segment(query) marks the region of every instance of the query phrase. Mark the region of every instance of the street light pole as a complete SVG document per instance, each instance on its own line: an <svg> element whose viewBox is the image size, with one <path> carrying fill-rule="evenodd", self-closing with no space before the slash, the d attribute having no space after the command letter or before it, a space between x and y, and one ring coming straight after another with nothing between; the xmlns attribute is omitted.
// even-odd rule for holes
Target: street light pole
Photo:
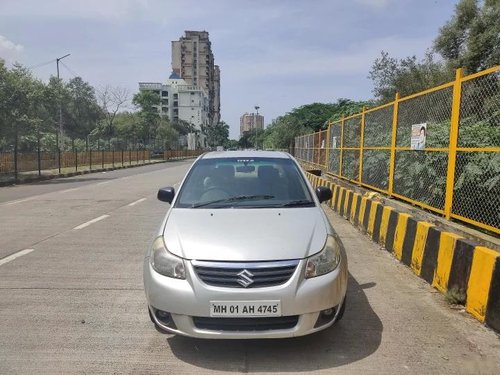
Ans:
<svg viewBox="0 0 500 375"><path fill-rule="evenodd" d="M255 122L255 127L257 130L257 125L258 115L259 115L258 111L260 107L257 105L254 107L256 111ZM263 148L263 143L262 145L262 150Z"/></svg>
<svg viewBox="0 0 500 375"><path fill-rule="evenodd" d="M59 140L59 150L63 149L64 142L63 139L63 131L62 110L62 105L60 95L59 96L59 135L60 133ZM67 54L63 56L56 59L57 74L58 84L59 84L60 77L59 66L59 61L69 56L71 54Z"/></svg>

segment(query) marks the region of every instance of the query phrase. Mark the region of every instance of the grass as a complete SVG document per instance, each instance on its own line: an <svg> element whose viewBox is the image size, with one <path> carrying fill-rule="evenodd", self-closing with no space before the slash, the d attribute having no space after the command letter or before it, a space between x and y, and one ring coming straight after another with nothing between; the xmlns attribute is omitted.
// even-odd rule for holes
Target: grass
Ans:
<svg viewBox="0 0 500 375"><path fill-rule="evenodd" d="M453 288L447 291L445 295L445 298L448 303L454 305L464 305L466 301L466 296L465 291L456 287L453 287Z"/></svg>

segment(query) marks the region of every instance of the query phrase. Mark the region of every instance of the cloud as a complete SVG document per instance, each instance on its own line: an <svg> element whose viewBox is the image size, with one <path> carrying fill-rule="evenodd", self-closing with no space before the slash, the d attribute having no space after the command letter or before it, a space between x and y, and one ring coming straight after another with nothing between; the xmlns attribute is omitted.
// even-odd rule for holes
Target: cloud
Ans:
<svg viewBox="0 0 500 375"><path fill-rule="evenodd" d="M16 60L20 55L24 49L22 45L14 43L4 36L0 35L0 58L1 58L8 62L12 62Z"/></svg>

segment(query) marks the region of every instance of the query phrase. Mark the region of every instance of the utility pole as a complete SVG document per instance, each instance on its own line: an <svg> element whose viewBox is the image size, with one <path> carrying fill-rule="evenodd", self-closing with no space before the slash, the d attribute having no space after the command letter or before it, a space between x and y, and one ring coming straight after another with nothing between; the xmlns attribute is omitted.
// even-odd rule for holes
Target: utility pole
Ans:
<svg viewBox="0 0 500 375"><path fill-rule="evenodd" d="M59 110L58 108L59 114L59 145L58 145L60 152L62 148L63 149L64 144L63 137L63 130L62 111L62 107L61 98L59 94ZM60 76L59 69L59 61L71 55L67 54L61 57L57 58L56 59L57 73L58 85L59 83Z"/></svg>
<svg viewBox="0 0 500 375"><path fill-rule="evenodd" d="M257 132L258 128L257 130L257 125L258 115L259 115L258 111L260 107L257 105L254 107L256 111L256 116L254 118L254 125ZM262 145L262 150L263 148L263 143ZM257 144L256 146L258 146Z"/></svg>

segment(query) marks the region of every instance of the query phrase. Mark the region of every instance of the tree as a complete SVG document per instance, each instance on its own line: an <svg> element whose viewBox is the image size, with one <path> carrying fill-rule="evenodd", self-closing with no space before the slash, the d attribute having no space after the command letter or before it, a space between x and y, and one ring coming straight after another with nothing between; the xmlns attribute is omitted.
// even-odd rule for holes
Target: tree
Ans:
<svg viewBox="0 0 500 375"><path fill-rule="evenodd" d="M238 140L232 139L230 139L226 142L225 147L225 148L230 150L234 150L238 149L239 145L239 144Z"/></svg>
<svg viewBox="0 0 500 375"><path fill-rule="evenodd" d="M133 98L133 104L140 109L138 113L141 120L141 129L140 133L141 137L144 141L155 138L157 129L160 121L160 116L157 108L160 104L160 98L158 94L152 91L139 91Z"/></svg>
<svg viewBox="0 0 500 375"><path fill-rule="evenodd" d="M65 129L72 138L85 138L95 127L97 123L102 117L103 113L97 102L94 88L88 83L82 80L81 77L75 77L64 87L67 94L67 98L64 108Z"/></svg>
<svg viewBox="0 0 500 375"><path fill-rule="evenodd" d="M500 64L500 0L486 0L480 3L476 0L462 0L456 5L454 15L440 30L438 35L434 42L434 48L446 61L451 70L461 67L465 68L466 72L469 74Z"/></svg>
<svg viewBox="0 0 500 375"><path fill-rule="evenodd" d="M170 122L167 117L161 117L157 132L156 142L157 146L161 146L161 150L169 149L173 149L177 145L178 137L179 139L179 134L172 124Z"/></svg>
<svg viewBox="0 0 500 375"><path fill-rule="evenodd" d="M456 68L463 67L468 74L470 74L500 64L500 0L485 0L480 7L478 0L462 0L457 4L453 17L440 30L434 42L433 49L427 51L425 57L420 61L414 56L398 60L389 56L387 52L382 51L381 56L375 60L370 70L369 77L374 83L373 93L379 102L393 101L396 91L405 96L453 80ZM434 56L436 52L441 55L444 61L436 61Z"/></svg>
<svg viewBox="0 0 500 375"><path fill-rule="evenodd" d="M347 116L361 111L363 107L372 104L371 102L357 102L346 99L340 99L333 103L314 103L295 108L291 112L279 117L272 122L265 131L263 135L264 148L277 149L287 149L293 146L295 137L310 132L325 129L328 124L328 120L337 120L343 116ZM253 143L255 136L250 139L244 139L243 142ZM262 143L259 142L259 148Z"/></svg>
<svg viewBox="0 0 500 375"><path fill-rule="evenodd" d="M117 137L128 139L137 139L141 137L142 126L141 123L141 119L138 112L130 112L126 111L118 113L115 117L114 123L115 133Z"/></svg>
<svg viewBox="0 0 500 375"><path fill-rule="evenodd" d="M221 121L216 124L208 127L204 129L207 136L207 143L209 147L225 146L229 139L229 125L224 122L225 121Z"/></svg>
<svg viewBox="0 0 500 375"><path fill-rule="evenodd" d="M106 136L110 139L114 134L114 127L113 127L115 118L120 109L129 101L129 93L127 89L108 85L98 94L98 101L103 113L103 119L99 128L95 129L94 133L97 133L102 136Z"/></svg>
<svg viewBox="0 0 500 375"><path fill-rule="evenodd" d="M44 86L42 82L33 78L30 71L26 68L18 64L14 64L14 67L10 70L5 67L3 60L0 60L0 98L2 99L0 103L0 136L4 139L4 143L12 145L13 143L15 149L22 148L28 148L29 143L36 142L36 136L39 132L42 124L44 120L43 115L43 108ZM31 142L23 142L28 135L32 135Z"/></svg>
<svg viewBox="0 0 500 375"><path fill-rule="evenodd" d="M291 115L285 115L273 120L271 124L266 128L264 139L264 148L269 149L285 149L294 143L295 137L307 133L312 132L312 129L307 128Z"/></svg>
<svg viewBox="0 0 500 375"><path fill-rule="evenodd" d="M381 51L381 57L376 59L373 64L369 73L369 78L373 81L374 87L373 92L378 101L382 103L394 100L396 92L399 92L402 97L443 83L452 79L455 73L445 68L444 64L435 60L433 55L429 50L421 61L417 60L416 56L407 57L399 60L391 57L387 52Z"/></svg>
<svg viewBox="0 0 500 375"><path fill-rule="evenodd" d="M195 132L195 129L193 125L186 121L181 119L176 119L176 120L172 122L172 125L177 132L181 135L187 135L187 134Z"/></svg>
<svg viewBox="0 0 500 375"><path fill-rule="evenodd" d="M250 138L252 137L251 131L247 131L249 132L244 132L241 136L238 142L239 148L244 149L253 148L254 146Z"/></svg>

